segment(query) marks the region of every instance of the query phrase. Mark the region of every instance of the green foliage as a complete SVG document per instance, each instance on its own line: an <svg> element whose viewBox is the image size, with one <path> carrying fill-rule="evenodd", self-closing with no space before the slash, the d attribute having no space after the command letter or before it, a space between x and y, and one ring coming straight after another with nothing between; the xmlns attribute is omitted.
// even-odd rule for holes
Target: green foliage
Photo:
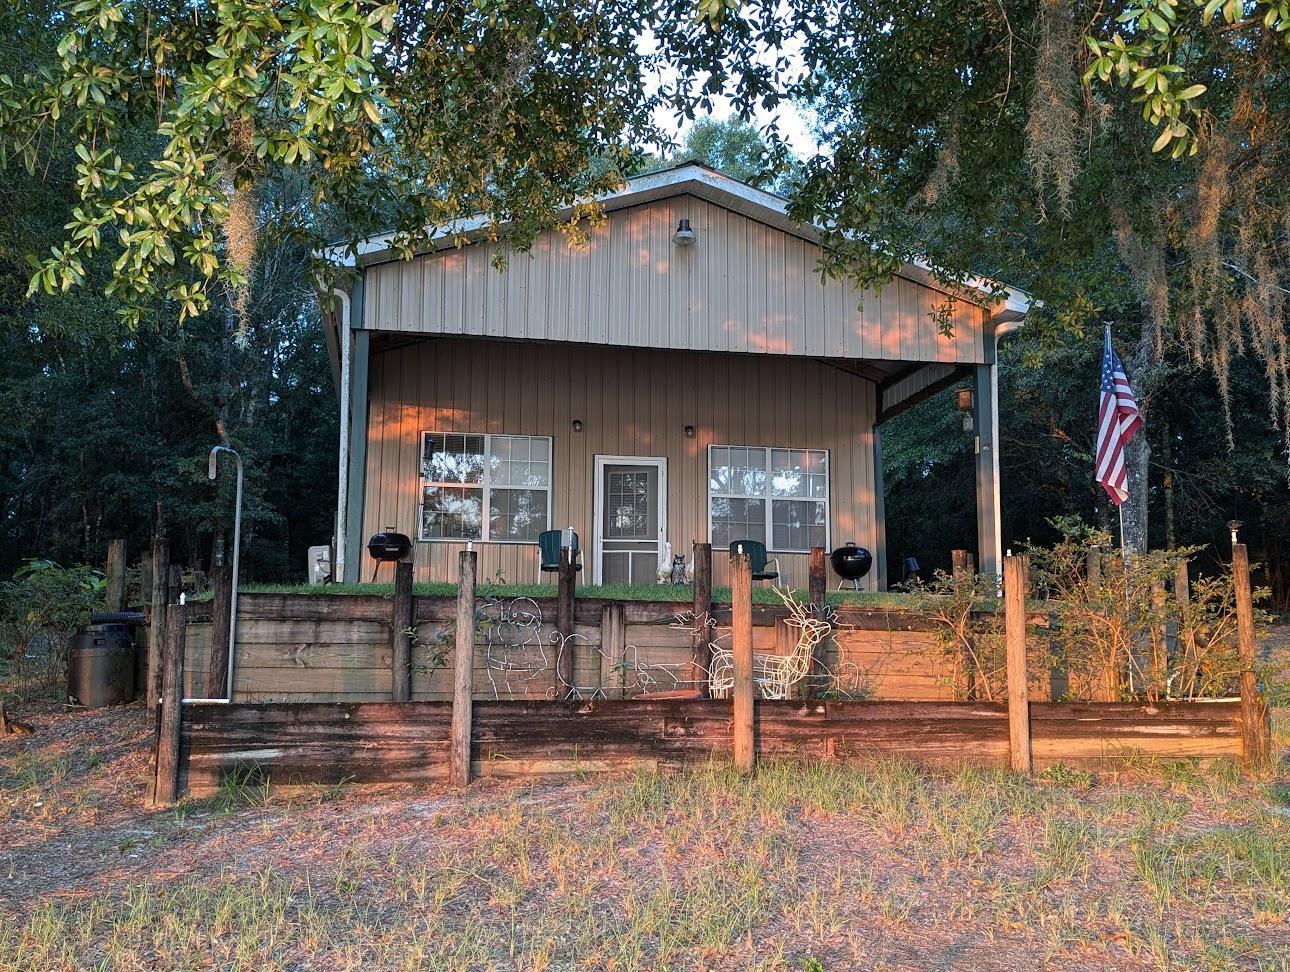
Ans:
<svg viewBox="0 0 1290 972"><path fill-rule="evenodd" d="M42 692L61 686L65 675L68 642L75 629L88 622L90 611L102 607L105 583L101 573L83 564L65 568L50 560L32 560L20 567L9 580L0 581L0 663L7 663L13 683L21 690L32 689Z"/></svg>

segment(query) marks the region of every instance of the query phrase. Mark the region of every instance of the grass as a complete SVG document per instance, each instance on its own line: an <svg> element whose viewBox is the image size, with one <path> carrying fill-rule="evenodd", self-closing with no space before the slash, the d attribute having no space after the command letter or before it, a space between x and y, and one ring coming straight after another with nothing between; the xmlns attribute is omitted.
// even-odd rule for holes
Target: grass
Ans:
<svg viewBox="0 0 1290 972"><path fill-rule="evenodd" d="M610 584L606 585L579 585L576 590L577 597L631 601L693 603L693 585L642 584L638 585ZM285 584L246 584L239 587L240 594L358 595L393 597L394 583L358 583L315 585ZM894 592L870 592L828 591L827 602L834 605L849 604L877 609L915 610L920 602L920 596ZM513 584L484 581L476 589L479 597L554 599L557 593L555 584ZM419 596L456 597L457 585L447 582L415 583L413 593ZM769 586L754 585L753 602L763 604L780 604L779 598ZM712 592L713 603L731 603L731 590L727 587L715 587ZM806 590L794 590L794 597L805 603L810 598ZM199 602L209 600L210 593L190 596L189 601Z"/></svg>
<svg viewBox="0 0 1290 972"><path fill-rule="evenodd" d="M1282 774L1250 779L1226 764L1142 762L1098 772L1056 767L1030 780L996 769L932 770L896 759L860 764L766 762L748 779L715 762L670 775L650 771L539 782L479 781L463 794L431 786L269 788L253 769L233 773L217 793L154 812L141 804L150 724L133 706L113 713L58 713L38 719L38 735L0 747L0 971L219 967L227 970L586 969L834 970L858 968L1284 968L1290 945L1290 790ZM1287 720L1277 712L1277 741L1285 752Z"/></svg>

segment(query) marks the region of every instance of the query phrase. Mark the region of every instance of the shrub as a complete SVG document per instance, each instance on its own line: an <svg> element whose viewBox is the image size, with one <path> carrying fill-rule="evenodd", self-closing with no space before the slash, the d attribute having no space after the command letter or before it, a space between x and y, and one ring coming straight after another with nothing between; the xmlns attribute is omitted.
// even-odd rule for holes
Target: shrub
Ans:
<svg viewBox="0 0 1290 972"><path fill-rule="evenodd" d="M0 660L8 668L13 689L17 693L63 695L65 685L68 643L76 628L87 622L90 611L102 607L105 584L101 574L89 566L81 565L65 568L49 560L32 560L20 567L10 580L0 582Z"/></svg>

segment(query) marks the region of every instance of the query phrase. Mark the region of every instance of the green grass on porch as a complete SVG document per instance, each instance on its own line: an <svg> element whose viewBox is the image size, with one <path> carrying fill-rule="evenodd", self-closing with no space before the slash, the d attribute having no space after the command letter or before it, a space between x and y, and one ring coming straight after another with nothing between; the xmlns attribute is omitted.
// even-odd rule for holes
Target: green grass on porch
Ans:
<svg viewBox="0 0 1290 972"><path fill-rule="evenodd" d="M576 595L580 598L601 598L611 600L692 603L693 585L638 584L634 585L610 584L606 585L578 585ZM281 594L393 596L393 583L320 584L245 584L238 589L244 594ZM844 603L877 608L916 608L921 600L918 596L900 593L835 591L828 593L828 602L832 604ZM556 595L556 584L517 584L485 581L477 587L478 595L503 598L553 599ZM414 594L421 596L455 597L456 585L448 582L414 584ZM753 589L753 603L778 604L780 600L769 586L758 584ZM730 587L713 588L713 602L729 603L731 599ZM802 602L809 600L806 590L798 590L793 593ZM201 601L210 595L195 595L191 600Z"/></svg>

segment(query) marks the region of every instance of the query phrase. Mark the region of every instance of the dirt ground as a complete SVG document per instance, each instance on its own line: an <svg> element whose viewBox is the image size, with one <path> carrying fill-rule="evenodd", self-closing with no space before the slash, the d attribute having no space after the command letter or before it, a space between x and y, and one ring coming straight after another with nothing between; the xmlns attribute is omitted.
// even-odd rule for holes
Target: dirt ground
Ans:
<svg viewBox="0 0 1290 972"><path fill-rule="evenodd" d="M34 736L0 738L0 969L725 969L1290 968L1290 785L1286 776L1244 780L1229 767L1137 766L1109 775L1054 771L1033 782L981 770L939 775L894 762L861 767L767 765L748 783L712 766L669 777L649 775L528 783L478 782L463 796L438 787L316 788L287 794L233 782L214 797L156 811L143 805L149 735L143 711L136 706L95 713L25 708Z"/></svg>

